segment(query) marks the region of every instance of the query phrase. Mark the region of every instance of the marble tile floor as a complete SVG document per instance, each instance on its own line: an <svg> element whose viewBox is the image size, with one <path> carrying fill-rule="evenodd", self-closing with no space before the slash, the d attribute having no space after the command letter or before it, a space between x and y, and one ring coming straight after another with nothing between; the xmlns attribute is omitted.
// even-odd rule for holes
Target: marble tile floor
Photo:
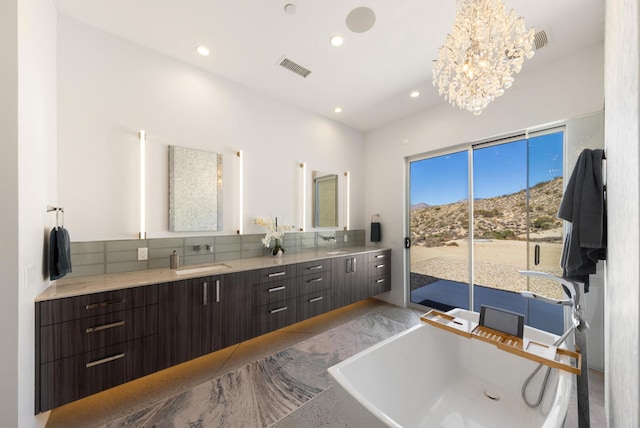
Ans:
<svg viewBox="0 0 640 428"><path fill-rule="evenodd" d="M374 343L418 323L422 310L395 307L375 299L369 299L219 351L141 379L53 410L46 427L116 427L147 426L151 427L194 426L270 426L276 428L301 427L350 427L349 422L342 418L340 406L328 379L325 368ZM594 413L604 415L603 396L598 400L591 399L592 427L605 426L594 423ZM370 332L363 335L341 335L348 343L341 343L337 333L346 330ZM571 412L576 412L574 399L565 426L569 428L577 427L577 418L571 419ZM603 378L596 373L595 381L590 379L592 391L603 388ZM269 382L255 382L262 375L267 375ZM218 406L209 406L213 395Z"/></svg>

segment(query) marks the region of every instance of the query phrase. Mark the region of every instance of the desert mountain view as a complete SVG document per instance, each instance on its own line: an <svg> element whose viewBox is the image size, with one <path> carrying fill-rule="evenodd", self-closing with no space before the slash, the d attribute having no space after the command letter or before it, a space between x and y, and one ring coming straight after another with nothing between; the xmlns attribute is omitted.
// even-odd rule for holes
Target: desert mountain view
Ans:
<svg viewBox="0 0 640 428"><path fill-rule="evenodd" d="M476 239L495 239L524 240L528 230L530 234L530 239L534 241L558 240L558 231L562 226L562 220L557 217L557 212L562 196L562 178L558 177L549 181L539 183L529 189L529 204L527 217L526 190L510 194L486 199L478 199L474 201L474 234ZM412 206L410 218L412 245L435 247L445 245L449 242L468 237L468 202L466 200L450 204L435 206L419 203ZM543 233L553 231L557 233Z"/></svg>

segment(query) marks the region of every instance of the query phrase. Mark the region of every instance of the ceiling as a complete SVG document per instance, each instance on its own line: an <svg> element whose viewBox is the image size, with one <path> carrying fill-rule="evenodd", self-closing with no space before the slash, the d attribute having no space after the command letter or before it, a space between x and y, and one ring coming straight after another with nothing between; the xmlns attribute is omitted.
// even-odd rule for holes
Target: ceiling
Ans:
<svg viewBox="0 0 640 428"><path fill-rule="evenodd" d="M454 22L455 0L54 0L59 13L195 66L298 107L330 118L362 131L370 130L444 102L431 83L431 63ZM524 16L526 25L547 32L550 43L524 64L522 74L604 40L604 0L504 0L507 9L513 8L518 15ZM345 21L349 11L365 5L376 13L375 25L368 32L356 33L349 30ZM312 71L306 79L278 65L284 56ZM328 40L335 34L343 35L344 43L339 47L332 46ZM207 45L211 52L207 58L195 53L196 45ZM295 13L287 14L284 7L289 3L295 5ZM420 91L420 97L412 98L408 95L415 90ZM344 109L340 114L333 112L337 105Z"/></svg>

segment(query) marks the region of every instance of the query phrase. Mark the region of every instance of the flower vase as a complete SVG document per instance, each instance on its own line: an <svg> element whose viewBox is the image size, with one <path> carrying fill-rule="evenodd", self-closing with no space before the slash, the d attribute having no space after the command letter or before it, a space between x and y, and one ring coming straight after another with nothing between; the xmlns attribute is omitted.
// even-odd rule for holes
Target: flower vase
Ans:
<svg viewBox="0 0 640 428"><path fill-rule="evenodd" d="M275 257L282 257L282 256L284 253L284 249L281 245L279 241L280 240L277 240L271 252L271 254Z"/></svg>

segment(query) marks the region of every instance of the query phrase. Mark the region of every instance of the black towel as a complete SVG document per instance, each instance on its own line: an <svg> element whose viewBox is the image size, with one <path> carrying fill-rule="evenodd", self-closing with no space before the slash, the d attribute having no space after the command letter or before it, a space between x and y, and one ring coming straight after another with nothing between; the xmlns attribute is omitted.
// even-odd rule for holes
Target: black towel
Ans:
<svg viewBox="0 0 640 428"><path fill-rule="evenodd" d="M371 242L380 242L381 240L381 224L378 222L372 222L371 225L371 239L370 237Z"/></svg>
<svg viewBox="0 0 640 428"><path fill-rule="evenodd" d="M585 291L588 291L589 275L596 273L597 261L606 259L606 211L602 170L603 149L591 150L586 148L579 156L569 181L558 212L558 217L572 223L564 244L561 264L563 269L563 276L585 282Z"/></svg>
<svg viewBox="0 0 640 428"><path fill-rule="evenodd" d="M70 252L70 240L68 232L64 227L56 227L51 230L49 245L49 265L50 279L54 280L58 279L73 271L72 270Z"/></svg>

